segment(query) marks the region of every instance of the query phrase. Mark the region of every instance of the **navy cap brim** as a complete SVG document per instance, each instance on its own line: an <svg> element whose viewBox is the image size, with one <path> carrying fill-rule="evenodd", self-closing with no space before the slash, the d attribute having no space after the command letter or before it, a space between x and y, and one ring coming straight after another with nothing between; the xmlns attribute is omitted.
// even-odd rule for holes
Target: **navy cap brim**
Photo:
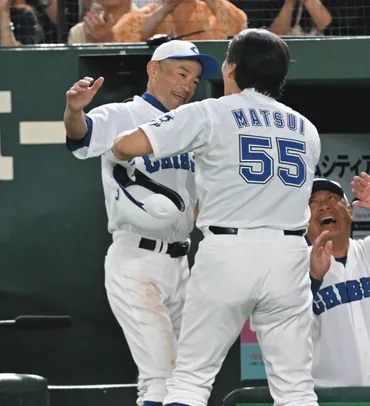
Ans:
<svg viewBox="0 0 370 406"><path fill-rule="evenodd" d="M195 54L191 55L180 55L172 56L168 59L193 59L197 60L201 63L202 67L202 73L201 77L205 79L211 78L212 77L218 72L219 66L218 62L216 59L209 55L205 54L199 54L193 55Z"/></svg>
<svg viewBox="0 0 370 406"><path fill-rule="evenodd" d="M337 194L342 197L344 197L344 192L342 188L335 183L330 181L326 179L317 179L319 180L314 180L311 194L315 193L315 192L324 190L329 191L330 191Z"/></svg>

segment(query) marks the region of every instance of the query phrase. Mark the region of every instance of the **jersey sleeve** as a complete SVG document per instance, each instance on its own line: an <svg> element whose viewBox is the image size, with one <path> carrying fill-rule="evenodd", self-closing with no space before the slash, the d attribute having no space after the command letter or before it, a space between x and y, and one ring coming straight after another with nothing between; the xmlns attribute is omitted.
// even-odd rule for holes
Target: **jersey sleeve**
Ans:
<svg viewBox="0 0 370 406"><path fill-rule="evenodd" d="M79 159L85 159L97 157L102 155L112 147L114 140L118 134L128 128L134 127L133 121L125 104L116 103L112 103L92 109L89 113L85 114L85 118L88 129L87 133L83 139L79 140L72 140L67 137L67 148Z"/></svg>
<svg viewBox="0 0 370 406"><path fill-rule="evenodd" d="M313 154L314 160L313 158L314 163L316 166L318 165L321 153L321 142L317 128L311 123L309 123L310 125L309 127L313 142L312 141Z"/></svg>
<svg viewBox="0 0 370 406"><path fill-rule="evenodd" d="M310 276L311 284L311 289L313 296L319 291L321 286L322 286L323 281L322 280L318 280Z"/></svg>
<svg viewBox="0 0 370 406"><path fill-rule="evenodd" d="M193 152L197 154L201 154L209 140L212 130L212 121L205 102L195 102L190 104L182 106L163 115L149 123L139 126L145 133L150 141L153 151L153 158L158 159L170 156L178 155L185 152Z"/></svg>

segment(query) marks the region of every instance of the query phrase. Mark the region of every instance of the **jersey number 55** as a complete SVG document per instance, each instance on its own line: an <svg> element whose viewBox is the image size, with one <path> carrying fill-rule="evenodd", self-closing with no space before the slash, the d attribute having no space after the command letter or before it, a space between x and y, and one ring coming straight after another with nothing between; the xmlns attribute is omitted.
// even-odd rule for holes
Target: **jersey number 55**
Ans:
<svg viewBox="0 0 370 406"><path fill-rule="evenodd" d="M266 184L274 175L274 160L267 151L271 150L275 147L272 142L272 139L268 137L259 137L251 135L240 135L239 145L240 155L240 174L247 183L256 184ZM281 181L287 186L300 187L306 182L306 164L301 155L306 153L306 146L305 142L283 138L276 138L276 146L278 154L278 163L277 174Z"/></svg>

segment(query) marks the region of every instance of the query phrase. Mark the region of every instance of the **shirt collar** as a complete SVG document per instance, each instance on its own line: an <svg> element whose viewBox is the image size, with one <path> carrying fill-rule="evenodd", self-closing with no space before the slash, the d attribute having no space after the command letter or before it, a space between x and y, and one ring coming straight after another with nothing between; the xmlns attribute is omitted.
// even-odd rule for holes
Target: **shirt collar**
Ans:
<svg viewBox="0 0 370 406"><path fill-rule="evenodd" d="M341 263L345 266L346 266L347 258L347 256L343 256L345 257L335 258L336 261Z"/></svg>
<svg viewBox="0 0 370 406"><path fill-rule="evenodd" d="M148 93L147 94L146 92L141 95L142 99L143 99L154 107L163 112L164 113L168 112L169 110L164 107L156 98Z"/></svg>

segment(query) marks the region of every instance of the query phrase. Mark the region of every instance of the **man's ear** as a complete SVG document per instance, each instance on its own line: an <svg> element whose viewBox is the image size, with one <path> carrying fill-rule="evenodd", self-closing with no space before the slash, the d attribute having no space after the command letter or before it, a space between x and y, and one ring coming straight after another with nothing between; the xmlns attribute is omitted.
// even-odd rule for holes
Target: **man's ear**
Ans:
<svg viewBox="0 0 370 406"><path fill-rule="evenodd" d="M235 76L236 64L234 63L232 63L227 65L227 77L231 79L235 80Z"/></svg>
<svg viewBox="0 0 370 406"><path fill-rule="evenodd" d="M159 63L159 61L150 61L147 65L147 74L149 78L151 78L155 77L157 73L160 68Z"/></svg>
<svg viewBox="0 0 370 406"><path fill-rule="evenodd" d="M347 204L347 208L349 212L351 217L352 217L353 212L352 205L351 204Z"/></svg>

